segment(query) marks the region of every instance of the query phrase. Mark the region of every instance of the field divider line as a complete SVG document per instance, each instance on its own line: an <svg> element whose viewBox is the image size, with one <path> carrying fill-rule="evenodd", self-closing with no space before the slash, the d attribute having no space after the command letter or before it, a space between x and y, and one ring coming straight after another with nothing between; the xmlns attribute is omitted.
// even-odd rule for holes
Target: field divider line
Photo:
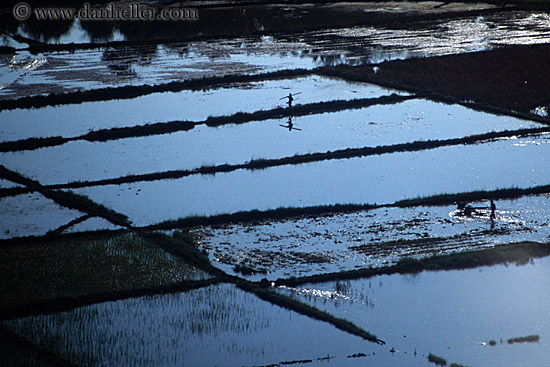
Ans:
<svg viewBox="0 0 550 367"><path fill-rule="evenodd" d="M56 236L61 234L66 230L72 227L73 226L83 222L89 219L94 217L86 213L86 215L84 215L74 219L63 225L54 230L48 231L45 236Z"/></svg>
<svg viewBox="0 0 550 367"><path fill-rule="evenodd" d="M9 152L24 151L57 146L73 141L103 142L128 138L144 137L156 135L161 135L190 130L199 125L206 125L210 127L217 127L229 124L241 124L250 122L263 121L270 119L281 119L290 116L295 117L354 109L359 109L377 105L394 104L418 97L413 95L399 95L393 94L374 98L367 98L348 100L338 100L318 102L301 105L296 105L290 108L279 107L268 110L260 110L248 113L240 112L231 115L210 117L202 121L189 121L185 120L153 123L124 127L118 127L91 131L83 135L72 137L65 137L57 136L40 138L36 137L0 143L0 152Z"/></svg>
<svg viewBox="0 0 550 367"><path fill-rule="evenodd" d="M173 81L168 83L153 85L146 84L137 86L129 85L121 87L111 87L94 89L67 93L54 93L46 95L40 95L24 97L10 100L0 100L0 111L6 110L38 108L42 107L73 104L79 104L85 102L93 102L108 101L118 99L131 99L155 93L174 92L179 92L185 90L197 90L210 89L228 84L235 83L257 82L262 81L301 77L314 75L316 69L286 69L278 71L247 75L233 74L217 77L208 77L197 79L193 79L182 81Z"/></svg>
<svg viewBox="0 0 550 367"><path fill-rule="evenodd" d="M283 286L294 287L305 284L324 283L329 281L363 279L381 275L408 274L416 274L425 271L439 271L460 270L511 263L524 264L533 259L550 256L550 242L540 242L524 241L524 242L504 244L480 249L475 249L447 254L422 257L418 259L409 257L404 257L395 264L376 268L372 267L293 278L280 278L272 282L277 286Z"/></svg>
<svg viewBox="0 0 550 367"><path fill-rule="evenodd" d="M2 178L25 186L30 191L39 193L61 206L71 209L77 210L91 216L95 216L103 218L115 225L127 228L132 228L131 224L126 216L93 201L87 197L70 192L49 189L38 182L23 176L16 172L10 170L4 166L0 164L0 178Z"/></svg>
<svg viewBox="0 0 550 367"><path fill-rule="evenodd" d="M439 140L416 141L411 143L400 143L391 145L372 147L350 148L339 150L316 153L299 154L280 158L267 159L259 158L240 164L225 164L214 166L205 166L194 169L182 170L176 170L154 173L131 175L116 178L91 181L77 181L64 184L46 185L47 189L69 189L122 184L173 179L178 179L193 175L204 175L220 173L227 173L239 170L255 170L290 165L297 165L332 160L358 158L376 155L390 154L404 152L411 152L427 150L448 146L477 144L501 139L525 137L550 133L550 126L541 128L531 128L509 131L492 132L468 136L460 138L454 138ZM16 193L21 191L17 190L6 189ZM0 189L0 198L3 193Z"/></svg>
<svg viewBox="0 0 550 367"><path fill-rule="evenodd" d="M141 227L139 229L147 231L181 229L187 229L202 226L222 225L232 223L247 223L265 220L278 220L323 215L350 213L385 208L409 208L421 206L442 206L455 205L459 202L474 202L488 200L507 200L519 198L525 196L529 196L550 194L550 184L526 188L509 188L490 190L476 191L448 194L443 194L402 200L387 204L339 204L303 207L291 207L263 210L254 210L208 216L191 216L162 222Z"/></svg>

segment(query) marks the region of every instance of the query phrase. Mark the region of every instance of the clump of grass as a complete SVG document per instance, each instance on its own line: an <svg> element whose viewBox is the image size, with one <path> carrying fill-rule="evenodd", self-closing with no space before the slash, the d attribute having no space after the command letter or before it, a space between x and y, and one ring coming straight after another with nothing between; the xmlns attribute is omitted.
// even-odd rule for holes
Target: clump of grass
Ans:
<svg viewBox="0 0 550 367"><path fill-rule="evenodd" d="M244 275L251 275L259 273L263 274L267 274L267 270L263 269L257 269L247 264L244 261L239 264L236 264L233 268L233 269L236 273L240 273Z"/></svg>
<svg viewBox="0 0 550 367"><path fill-rule="evenodd" d="M456 363L452 363L451 362L450 367L469 367L461 364Z"/></svg>
<svg viewBox="0 0 550 367"><path fill-rule="evenodd" d="M447 361L443 358L435 355L431 353L429 353L428 358L427 356L428 361L440 366L445 366L447 365Z"/></svg>
<svg viewBox="0 0 550 367"><path fill-rule="evenodd" d="M540 336L538 335L528 335L528 336L512 338L508 339L507 342L508 344L521 343L535 343L539 342L540 338Z"/></svg>

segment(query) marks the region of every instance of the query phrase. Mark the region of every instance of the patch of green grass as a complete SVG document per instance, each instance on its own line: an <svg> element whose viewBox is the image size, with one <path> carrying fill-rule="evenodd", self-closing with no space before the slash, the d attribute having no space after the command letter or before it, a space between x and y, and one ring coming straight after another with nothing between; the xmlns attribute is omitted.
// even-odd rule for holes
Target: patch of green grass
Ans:
<svg viewBox="0 0 550 367"><path fill-rule="evenodd" d="M6 243L0 250L1 265L0 270L0 306L14 306L47 299L66 297L79 297L89 294L100 294L168 285L189 280L196 280L210 278L208 274L172 256L156 244L153 233L147 236L132 232L119 232L105 233L83 233L66 235L55 237L30 238ZM181 246L182 240L173 240Z"/></svg>
<svg viewBox="0 0 550 367"><path fill-rule="evenodd" d="M538 335L528 335L528 336L512 338L508 339L507 342L508 344L521 343L535 343L539 342L540 338L540 336Z"/></svg>
<svg viewBox="0 0 550 367"><path fill-rule="evenodd" d="M267 270L263 269L257 269L247 264L244 261L239 264L236 264L233 269L236 273L240 273L244 275L251 275L260 273L263 274L267 274Z"/></svg>
<svg viewBox="0 0 550 367"><path fill-rule="evenodd" d="M450 367L469 367L461 364L456 363L452 363L451 362Z"/></svg>
<svg viewBox="0 0 550 367"><path fill-rule="evenodd" d="M440 366L445 366L447 365L447 361L443 358L435 355L431 353L429 353L428 358L427 356L428 361Z"/></svg>

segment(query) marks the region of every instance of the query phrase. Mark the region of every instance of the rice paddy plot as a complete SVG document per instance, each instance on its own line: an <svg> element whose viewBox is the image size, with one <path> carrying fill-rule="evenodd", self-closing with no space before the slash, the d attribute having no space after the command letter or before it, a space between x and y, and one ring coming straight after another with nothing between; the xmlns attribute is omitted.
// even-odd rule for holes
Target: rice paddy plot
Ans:
<svg viewBox="0 0 550 367"><path fill-rule="evenodd" d="M107 129L117 127L126 127L156 122L183 121L192 121L197 122L205 120L210 116L228 116L240 112L251 113L260 110L267 110L286 106L286 100L281 99L290 93L299 94L295 96L294 105L329 101L334 99L347 100L362 98L375 98L393 93L407 94L366 83L353 83L338 79L315 75L305 77L230 84L220 88L197 91L185 90L178 92L155 93L131 99L114 100L45 107L34 109L21 109L0 111L0 124L2 132L2 141L10 141L30 138L55 136L70 137L83 135L92 130Z"/></svg>
<svg viewBox="0 0 550 367"><path fill-rule="evenodd" d="M516 187L523 188L548 184L548 154L543 153L550 149L547 138L543 137L503 140L484 144L447 147L417 152L398 153L269 168L255 171L243 170L213 175L196 175L177 179L83 188L75 191L128 216L135 225L141 226L194 215L214 215L241 211L274 209L280 207L301 207L338 204L387 204L400 200L445 193L455 193Z"/></svg>
<svg viewBox="0 0 550 367"><path fill-rule="evenodd" d="M85 214L78 211L62 207L38 193L29 193L15 196L0 198L0 206L2 209L0 212L0 239L27 236L40 236L44 235L49 231L54 230Z"/></svg>
<svg viewBox="0 0 550 367"><path fill-rule="evenodd" d="M264 221L260 223L229 224L222 226L200 227L193 229L202 249L206 249L213 264L229 273L234 273L235 265L243 264L259 273L238 274L252 280L297 277L369 267L377 267L395 263L403 257L419 257L437 253L455 252L478 247L517 241L547 241L550 237L550 198L546 195L508 200L498 200L496 204L495 220L491 221L490 216L489 202L477 202L470 205L480 208L477 215L467 218L453 206L398 208L383 208L351 213L333 214L295 219Z"/></svg>
<svg viewBox="0 0 550 367"><path fill-rule="evenodd" d="M353 366L358 364L346 356L361 352L378 354L381 347L367 342L360 338L340 331L328 324L311 319L261 300L255 296L244 292L232 285L223 284L177 294L137 298L97 304L79 308L73 311L46 316L39 316L3 322L5 326L47 350L51 351L72 362L89 366L101 366L109 363L118 366L134 366L148 364L159 366L183 365L188 366L250 366L267 365L290 361L311 360L310 365L326 365L328 361L317 358L336 357L332 361L343 366Z"/></svg>
<svg viewBox="0 0 550 367"><path fill-rule="evenodd" d="M18 152L0 153L0 163L39 180L44 184L60 184L72 181L84 181L118 177L130 174L140 174L196 168L207 165L238 164L254 159L276 159L300 154L389 145L418 141L446 139L499 131L538 127L536 123L506 116L499 116L476 111L457 105L449 105L421 99L415 99L392 105L377 105L360 109L296 117L292 122L302 131L289 131L286 127L287 119L275 119L236 125L232 124L218 127L197 126L191 130L167 134L100 142L74 141L58 146Z"/></svg>
<svg viewBox="0 0 550 367"><path fill-rule="evenodd" d="M550 258L546 257L521 266L512 264L463 270L424 272L413 275L388 275L356 280L309 284L295 288L281 287L279 291L338 316L343 317L374 333L386 341L388 348L394 348L396 354L412 355L417 352L416 358L409 358L408 366L428 366L426 358L430 352L445 359L449 362L470 366L522 366L527 359L531 366L545 366L550 356L550 349L545 347L550 337L550 325L544 311L550 307L550 301L547 296L550 289L547 270L550 265ZM506 344L507 338L535 334L540 336L539 343ZM486 341L503 338L505 344L492 347ZM379 362L384 366L395 365L390 362Z"/></svg>

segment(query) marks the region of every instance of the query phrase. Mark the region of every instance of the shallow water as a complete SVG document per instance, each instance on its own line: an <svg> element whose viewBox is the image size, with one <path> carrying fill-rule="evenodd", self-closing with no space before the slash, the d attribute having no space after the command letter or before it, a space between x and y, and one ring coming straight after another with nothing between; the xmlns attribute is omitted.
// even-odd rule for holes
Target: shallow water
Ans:
<svg viewBox="0 0 550 367"><path fill-rule="evenodd" d="M417 152L398 153L339 160L334 160L291 166L284 166L252 171L243 170L213 175L196 175L178 179L84 188L75 191L127 215L134 224L139 226L192 215L212 215L257 209L262 210L284 207L298 207L352 203L387 204L400 200L445 193L454 193L515 187L522 188L548 184L548 154L543 153L550 149L547 138L543 137L505 140L476 145L447 147Z"/></svg>
<svg viewBox="0 0 550 367"><path fill-rule="evenodd" d="M288 361L315 359L310 365L349 365L347 356L355 353L376 350L378 346L341 331L328 324L314 320L263 301L230 285L219 285L179 294L138 298L98 304L79 308L73 311L46 316L39 316L5 322L4 325L43 347L72 361L92 366L106 365L129 366L149 364L157 366L183 365L188 366L241 366L266 365ZM316 361L329 355L337 358L330 361Z"/></svg>
<svg viewBox="0 0 550 367"><path fill-rule="evenodd" d="M0 153L0 163L12 169L38 180L43 184L53 184L121 177L125 175L160 172L179 169L194 169L205 165L238 164L257 158L279 158L308 153L332 151L340 149L370 147L408 142L460 137L494 131L510 130L540 126L534 122L474 111L458 105L449 105L423 100L412 100L393 105L373 106L367 108L293 118L294 127L301 129L291 131L281 126L287 123L287 119L269 120L236 125L226 125L214 128L200 125L191 130L176 133L95 143L83 141L73 141L60 146L29 151L6 153ZM83 167L77 170L73 167Z"/></svg>
<svg viewBox="0 0 550 367"><path fill-rule="evenodd" d="M504 265L459 271L433 272L423 272L417 275L402 275L380 276L359 280L307 285L294 289L284 288L279 290L286 294L293 294L299 299L336 315L345 318L374 333L397 351L396 355L408 356L408 366L428 366L425 357L419 357L431 353L446 358L449 363L458 363L470 366L545 366L550 356L550 350L547 346L550 339L550 324L544 311L550 307L548 273L550 258L546 257L522 266ZM508 345L506 339L533 334L540 335L540 342ZM496 339L497 345L493 347L485 344ZM414 350L419 354L413 357Z"/></svg>
<svg viewBox="0 0 550 367"><path fill-rule="evenodd" d="M71 137L83 135L93 130L132 126L158 122L181 121L204 121L210 116L226 116L241 112L252 112L286 106L285 96L292 92L295 96L294 105L328 101L335 99L348 100L363 98L375 98L393 93L407 94L366 83L351 83L343 80L314 75L306 77L248 83L236 83L220 88L198 91L185 90L178 92L155 93L131 99L115 100L56 106L33 109L19 109L0 112L0 141L9 141L29 138L54 136Z"/></svg>
<svg viewBox="0 0 550 367"><path fill-rule="evenodd" d="M2 209L0 212L0 239L24 236L40 236L45 235L48 231L56 229L79 217L83 214L78 211L61 207L51 200L37 193L30 193L16 196L0 198L0 206Z"/></svg>
<svg viewBox="0 0 550 367"><path fill-rule="evenodd" d="M199 240L201 248L207 251L212 262L218 267L229 273L234 273L233 266L242 262L257 270L266 270L266 274L247 275L246 278L257 280L266 277L271 280L293 276L302 276L392 264L407 256L417 257L450 252L517 241L550 241L550 196L543 195L512 200L501 200L496 202L497 209L495 221L490 221L488 209L480 210L479 215L469 218L460 215L455 206L399 208L385 208L346 214L338 214L277 221L265 221L259 224L239 224L197 228L193 231ZM489 202L475 202L472 207L487 207Z"/></svg>

